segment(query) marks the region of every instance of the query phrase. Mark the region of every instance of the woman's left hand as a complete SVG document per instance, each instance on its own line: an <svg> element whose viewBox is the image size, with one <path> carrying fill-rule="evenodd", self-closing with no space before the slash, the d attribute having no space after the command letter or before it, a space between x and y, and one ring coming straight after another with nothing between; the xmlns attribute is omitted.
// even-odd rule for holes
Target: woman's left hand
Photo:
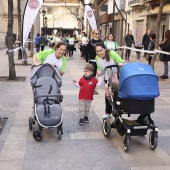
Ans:
<svg viewBox="0 0 170 170"><path fill-rule="evenodd" d="M123 66L123 63L119 63L118 66L121 67Z"/></svg>

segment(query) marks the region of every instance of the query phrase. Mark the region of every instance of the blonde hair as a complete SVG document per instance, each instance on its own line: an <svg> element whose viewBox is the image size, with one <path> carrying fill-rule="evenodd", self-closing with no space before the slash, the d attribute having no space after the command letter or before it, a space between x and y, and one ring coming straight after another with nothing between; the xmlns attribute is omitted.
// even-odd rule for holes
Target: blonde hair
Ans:
<svg viewBox="0 0 170 170"><path fill-rule="evenodd" d="M97 29L94 30L93 29L91 34L92 38L94 34L97 30L99 33L99 30Z"/></svg>

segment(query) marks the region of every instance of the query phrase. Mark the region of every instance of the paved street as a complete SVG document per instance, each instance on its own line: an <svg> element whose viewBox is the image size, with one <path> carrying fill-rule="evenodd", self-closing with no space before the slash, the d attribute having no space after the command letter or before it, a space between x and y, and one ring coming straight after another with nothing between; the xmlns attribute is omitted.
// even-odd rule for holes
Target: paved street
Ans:
<svg viewBox="0 0 170 170"><path fill-rule="evenodd" d="M72 80L75 79L79 80L83 73L85 62L80 56L79 51L77 51L71 60L67 61L67 70L63 78L63 85L61 89L63 96L64 94L63 105L64 110L63 121L63 127L64 133L60 142L57 138L56 129L44 129L44 138L42 142L37 142L33 139L32 132L28 127L28 118L33 114L33 96L32 89L29 82L31 70L30 71L31 66L24 66L20 65L21 61L17 59L17 51L15 55L16 71L18 77L26 77L26 82L4 82L0 81L0 117L8 117L7 122L0 136L0 170L170 170L170 124L170 80L162 81L159 82L161 95L156 99L155 106L155 111L152 115L152 117L159 129L158 148L154 151L150 149L148 137L149 133L145 136L131 137L131 145L129 153L124 153L122 137L113 128L111 137L108 139L103 136L101 123L104 112L104 90L103 86L97 87L89 117L90 123L86 124L82 127L78 125L78 119L79 115L78 108L78 89L73 85ZM0 76L8 76L8 56L4 53L0 53ZM155 66L155 71L159 77L163 72L163 63L156 61ZM133 52L130 61L136 61L136 54ZM141 61L146 63L145 59L141 56ZM32 63L32 58L28 58L29 63ZM37 125L33 128L36 129Z"/></svg>

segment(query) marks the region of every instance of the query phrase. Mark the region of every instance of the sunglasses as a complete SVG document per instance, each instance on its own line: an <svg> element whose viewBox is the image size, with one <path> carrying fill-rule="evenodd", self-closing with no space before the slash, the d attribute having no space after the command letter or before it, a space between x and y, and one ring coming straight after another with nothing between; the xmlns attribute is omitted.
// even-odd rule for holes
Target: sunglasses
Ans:
<svg viewBox="0 0 170 170"><path fill-rule="evenodd" d="M99 35L99 33L94 33L97 35Z"/></svg>

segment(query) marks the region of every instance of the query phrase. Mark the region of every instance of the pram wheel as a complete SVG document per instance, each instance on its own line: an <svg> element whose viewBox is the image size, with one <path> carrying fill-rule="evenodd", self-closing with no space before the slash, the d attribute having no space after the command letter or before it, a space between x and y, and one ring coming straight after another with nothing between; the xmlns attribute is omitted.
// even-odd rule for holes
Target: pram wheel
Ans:
<svg viewBox="0 0 170 170"><path fill-rule="evenodd" d="M58 132L58 140L61 140L62 132L61 130L58 130L57 134Z"/></svg>
<svg viewBox="0 0 170 170"><path fill-rule="evenodd" d="M33 132L33 136L36 141L41 142L43 138L43 132L39 130L37 130Z"/></svg>
<svg viewBox="0 0 170 170"><path fill-rule="evenodd" d="M149 137L149 144L151 149L154 150L157 148L158 138L157 134L155 133L157 132L151 131Z"/></svg>
<svg viewBox="0 0 170 170"><path fill-rule="evenodd" d="M124 136L123 140L124 146L124 151L127 152L129 151L130 147L130 137Z"/></svg>
<svg viewBox="0 0 170 170"><path fill-rule="evenodd" d="M109 117L105 117L103 120L102 129L103 129L103 133L106 138L109 138L111 134L111 125Z"/></svg>
<svg viewBox="0 0 170 170"><path fill-rule="evenodd" d="M29 129L32 130L33 121L32 117L29 117Z"/></svg>

